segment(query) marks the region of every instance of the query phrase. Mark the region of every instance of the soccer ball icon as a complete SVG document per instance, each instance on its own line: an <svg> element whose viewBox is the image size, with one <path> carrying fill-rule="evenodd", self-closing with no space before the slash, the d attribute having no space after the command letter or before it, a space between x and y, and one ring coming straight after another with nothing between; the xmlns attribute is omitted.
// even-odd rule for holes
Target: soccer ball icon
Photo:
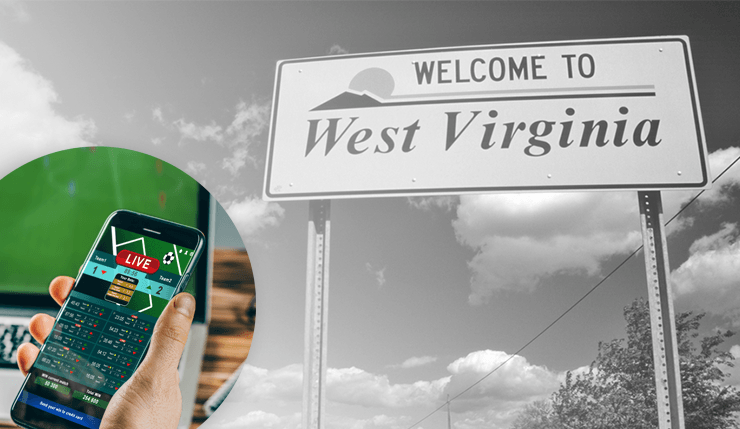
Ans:
<svg viewBox="0 0 740 429"><path fill-rule="evenodd" d="M165 255L164 255L162 260L165 265L169 265L175 258L175 256L173 252L170 252Z"/></svg>

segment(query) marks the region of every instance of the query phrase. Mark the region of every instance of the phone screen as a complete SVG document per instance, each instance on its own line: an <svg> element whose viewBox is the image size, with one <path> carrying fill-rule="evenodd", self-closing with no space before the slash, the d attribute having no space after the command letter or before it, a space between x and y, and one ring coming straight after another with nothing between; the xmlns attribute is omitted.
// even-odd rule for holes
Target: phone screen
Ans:
<svg viewBox="0 0 740 429"><path fill-rule="evenodd" d="M113 395L130 377L141 360L148 344L157 319L175 293L180 280L193 260L195 250L114 226L108 224L86 264L65 306L61 309L54 327L32 369L14 407L25 422L41 428L57 428L48 414L64 419L66 427L96 429L100 426L103 414Z"/></svg>

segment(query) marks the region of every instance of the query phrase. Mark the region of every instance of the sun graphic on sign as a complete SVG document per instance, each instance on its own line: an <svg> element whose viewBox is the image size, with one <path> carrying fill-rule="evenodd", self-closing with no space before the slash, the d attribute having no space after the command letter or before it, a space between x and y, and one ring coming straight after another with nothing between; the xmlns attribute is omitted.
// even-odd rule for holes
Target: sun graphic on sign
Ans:
<svg viewBox="0 0 740 429"><path fill-rule="evenodd" d="M385 100L391 98L395 86L395 82L391 74L386 70L379 68L367 68L356 74L349 83L348 90L338 95L311 110L321 110L344 109L372 107L377 107L386 104Z"/></svg>
<svg viewBox="0 0 740 429"><path fill-rule="evenodd" d="M358 73L351 81L349 85L349 89L358 93L367 92L381 98L390 98L395 87L395 82L391 74L386 70L379 68L368 68Z"/></svg>

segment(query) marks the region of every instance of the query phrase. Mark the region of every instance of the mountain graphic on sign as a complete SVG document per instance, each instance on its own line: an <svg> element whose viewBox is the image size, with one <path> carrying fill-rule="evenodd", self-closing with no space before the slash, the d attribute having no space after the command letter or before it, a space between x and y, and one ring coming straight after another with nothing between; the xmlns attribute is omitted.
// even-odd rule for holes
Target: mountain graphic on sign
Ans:
<svg viewBox="0 0 740 429"><path fill-rule="evenodd" d="M383 100L389 98L392 94L395 87L395 82L391 74L383 69L374 67L362 70L353 77L348 86L347 90L312 109L312 111L376 107L386 104Z"/></svg>
<svg viewBox="0 0 740 429"><path fill-rule="evenodd" d="M377 99L366 93L358 94L348 91L342 93L311 110L313 111L317 111L337 109L342 109L361 108L381 106L383 103Z"/></svg>

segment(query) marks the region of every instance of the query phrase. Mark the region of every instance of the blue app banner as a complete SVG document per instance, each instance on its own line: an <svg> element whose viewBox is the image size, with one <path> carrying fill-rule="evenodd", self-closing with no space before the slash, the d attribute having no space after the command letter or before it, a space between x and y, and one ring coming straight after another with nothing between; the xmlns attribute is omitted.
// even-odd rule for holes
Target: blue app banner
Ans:
<svg viewBox="0 0 740 429"><path fill-rule="evenodd" d="M38 396L25 390L21 392L19 400L26 404L49 413L63 418L91 429L98 429L102 420L97 418Z"/></svg>

